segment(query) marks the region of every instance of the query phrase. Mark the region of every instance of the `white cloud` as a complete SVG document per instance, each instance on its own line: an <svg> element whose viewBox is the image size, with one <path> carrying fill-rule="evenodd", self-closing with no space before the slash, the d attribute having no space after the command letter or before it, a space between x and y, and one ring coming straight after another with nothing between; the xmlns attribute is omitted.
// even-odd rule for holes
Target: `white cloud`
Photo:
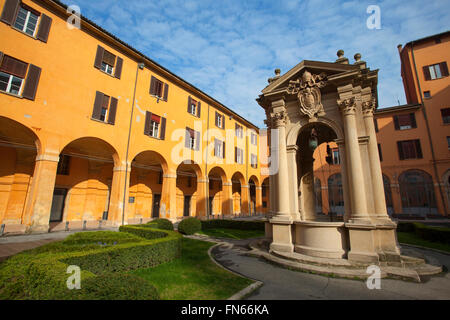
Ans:
<svg viewBox="0 0 450 320"><path fill-rule="evenodd" d="M360 52L371 69L379 69L379 97L381 106L391 106L406 102L400 74L400 63L396 45L447 30L450 17L448 1L444 0L424 3L420 0L398 1L389 0L377 1L333 1L325 0L303 1L296 0L272 1L185 1L181 0L147 1L128 0L123 2L82 0L77 3L81 8L83 14L128 43L145 53L156 61L258 125L263 127L264 111L254 102L277 66L285 72L304 59L312 60L335 61L337 49L344 49L347 57L352 61L355 53ZM369 30L366 26L367 15L366 8L372 4L380 5L382 30Z"/></svg>

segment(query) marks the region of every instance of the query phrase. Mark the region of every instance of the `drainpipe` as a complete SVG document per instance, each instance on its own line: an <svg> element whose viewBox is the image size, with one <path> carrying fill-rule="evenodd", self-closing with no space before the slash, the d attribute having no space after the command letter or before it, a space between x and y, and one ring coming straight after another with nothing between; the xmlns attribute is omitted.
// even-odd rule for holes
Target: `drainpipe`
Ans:
<svg viewBox="0 0 450 320"><path fill-rule="evenodd" d="M423 115L426 123L427 133L430 145L432 158L432 162L434 171L436 178L441 199L446 215L448 215L448 208L447 210L440 180L436 164L436 159L432 139L430 127L427 116L424 101L423 95L419 79L415 60L414 51L414 40L411 43L411 51L413 62L415 74L418 86L421 102Z"/></svg>
<svg viewBox="0 0 450 320"><path fill-rule="evenodd" d="M136 71L135 83L134 88L132 106L131 111L129 128L128 135L128 139L127 144L125 162L126 160L124 191L123 201L122 220L122 225L124 225L124 221L126 202L126 191L128 182L126 178L128 174L128 166L129 146L130 142L132 125L133 121L133 114L135 101L136 91L138 76L138 70L140 69L144 69L144 63L138 63L138 65Z"/></svg>
<svg viewBox="0 0 450 320"><path fill-rule="evenodd" d="M209 220L210 215L209 208L209 185L208 166L208 154L209 134L209 124L210 110L210 106L208 103L207 127L207 141L206 148L205 167L205 172L206 178L208 181L208 183L205 183L205 184L206 191L205 189L206 202L205 200L206 209L205 211L207 216L207 220Z"/></svg>

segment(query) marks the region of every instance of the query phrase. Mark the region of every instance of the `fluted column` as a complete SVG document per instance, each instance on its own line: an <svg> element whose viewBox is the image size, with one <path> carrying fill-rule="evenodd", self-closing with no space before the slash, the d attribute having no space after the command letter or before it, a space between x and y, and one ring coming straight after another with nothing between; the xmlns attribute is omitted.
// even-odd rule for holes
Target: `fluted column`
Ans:
<svg viewBox="0 0 450 320"><path fill-rule="evenodd" d="M374 200L375 214L376 219L384 220L389 219L387 212L383 181L380 161L379 158L378 148L375 129L374 125L373 114L375 106L375 100L374 97L371 101L363 102L362 106L363 116L367 134L369 137L368 149L369 153L370 168L372 180L373 196Z"/></svg>
<svg viewBox="0 0 450 320"><path fill-rule="evenodd" d="M337 101L344 118L344 125L346 149L347 161L350 171L350 180L351 190L353 194L351 198L352 202L352 207L351 220L370 223L370 219L367 212L367 207L364 183L364 178L361 160L356 121L356 104L355 97L352 97Z"/></svg>

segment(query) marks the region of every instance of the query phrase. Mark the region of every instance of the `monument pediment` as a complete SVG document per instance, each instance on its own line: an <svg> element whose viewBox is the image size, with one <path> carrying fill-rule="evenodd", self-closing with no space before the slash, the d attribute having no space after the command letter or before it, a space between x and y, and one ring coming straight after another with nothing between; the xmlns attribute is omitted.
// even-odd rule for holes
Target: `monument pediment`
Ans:
<svg viewBox="0 0 450 320"><path fill-rule="evenodd" d="M298 64L281 76L277 76L270 79L269 85L262 90L262 94L265 95L285 90L289 87L291 81L299 81L302 77L305 71L307 71L313 75L317 75L324 74L327 78L331 76L333 77L337 76L341 74L344 76L349 73L356 72L360 70L360 66L354 65L316 61L304 60Z"/></svg>

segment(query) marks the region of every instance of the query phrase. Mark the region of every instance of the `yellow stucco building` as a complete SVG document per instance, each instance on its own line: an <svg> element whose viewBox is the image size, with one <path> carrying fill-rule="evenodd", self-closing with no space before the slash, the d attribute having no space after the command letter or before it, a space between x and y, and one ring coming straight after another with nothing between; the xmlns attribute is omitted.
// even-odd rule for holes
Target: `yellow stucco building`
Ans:
<svg viewBox="0 0 450 320"><path fill-rule="evenodd" d="M145 222L156 216L176 220L188 215L197 217L263 214L268 206L267 177L261 174L260 145L268 145L260 136L259 128L208 95L85 18L81 18L79 29L66 22L71 14L64 5L56 1L0 0L0 224L4 233L43 232L47 231Z"/></svg>

